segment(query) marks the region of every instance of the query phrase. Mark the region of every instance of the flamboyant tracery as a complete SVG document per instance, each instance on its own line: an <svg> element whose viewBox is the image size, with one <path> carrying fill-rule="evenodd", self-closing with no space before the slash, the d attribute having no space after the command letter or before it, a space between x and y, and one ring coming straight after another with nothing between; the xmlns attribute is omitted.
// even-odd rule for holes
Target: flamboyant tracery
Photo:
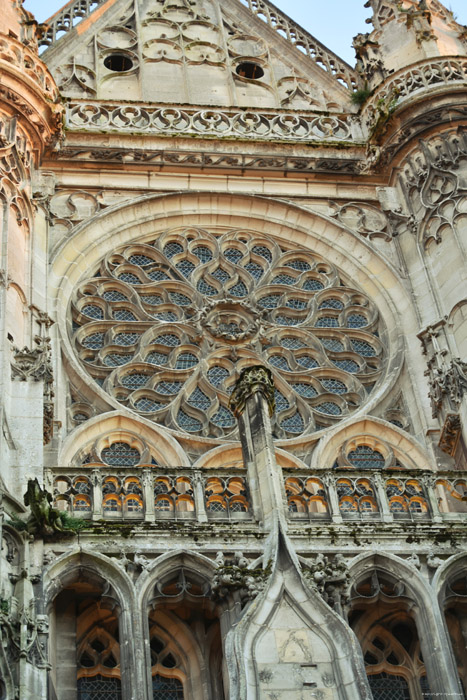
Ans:
<svg viewBox="0 0 467 700"><path fill-rule="evenodd" d="M169 231L146 243L135 243L108 254L92 277L79 284L72 307L75 348L86 370L114 399L139 414L175 430L217 438L236 436L236 421L229 407L229 398L237 373L249 364L266 364L274 371L276 390L276 436L281 438L307 434L334 424L363 405L384 367L386 352L380 336L383 331L377 311L369 298L348 282L330 262L303 248L287 248L271 238L245 230L213 232L198 229Z"/></svg>

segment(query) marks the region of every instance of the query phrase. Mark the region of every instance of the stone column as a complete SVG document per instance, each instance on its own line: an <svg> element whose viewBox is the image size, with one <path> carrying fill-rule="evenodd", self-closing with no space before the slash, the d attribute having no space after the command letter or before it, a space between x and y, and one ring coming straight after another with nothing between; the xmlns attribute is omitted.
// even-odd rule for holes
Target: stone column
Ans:
<svg viewBox="0 0 467 700"><path fill-rule="evenodd" d="M201 472L197 470L193 475L192 479L193 487L193 492L195 504L196 518L198 522L207 522L208 520L205 504L205 491L204 484Z"/></svg>
<svg viewBox="0 0 467 700"><path fill-rule="evenodd" d="M154 479L151 469L143 469L142 474L142 484L144 505L145 521L154 522L155 518L154 489Z"/></svg>
<svg viewBox="0 0 467 700"><path fill-rule="evenodd" d="M337 476L330 474L324 474L323 477L323 481L326 485L331 517L334 523L342 523L343 521L342 515L339 506L339 500L337 494L336 488L336 484Z"/></svg>
<svg viewBox="0 0 467 700"><path fill-rule="evenodd" d="M260 504L263 529L269 533L278 533L279 524L284 533L287 529L287 524L285 516L285 493L282 481L282 473L276 462L270 418L275 412L274 385L271 371L262 365L248 367L243 370L232 394L230 405L238 420L244 463L248 473L248 486L251 494Z"/></svg>
<svg viewBox="0 0 467 700"><path fill-rule="evenodd" d="M102 476L100 470L94 469L91 474L92 490L92 520L99 520L103 517L102 500Z"/></svg>
<svg viewBox="0 0 467 700"><path fill-rule="evenodd" d="M378 497L378 499L381 511L381 518L383 522L393 522L393 515L390 510L387 496L386 492L385 483L381 474L378 473L374 475L374 482Z"/></svg>

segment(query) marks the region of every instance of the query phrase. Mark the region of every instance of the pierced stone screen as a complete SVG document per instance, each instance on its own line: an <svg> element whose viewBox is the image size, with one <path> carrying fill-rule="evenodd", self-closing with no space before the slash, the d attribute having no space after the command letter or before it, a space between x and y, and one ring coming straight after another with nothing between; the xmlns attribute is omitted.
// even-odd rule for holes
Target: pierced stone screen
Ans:
<svg viewBox="0 0 467 700"><path fill-rule="evenodd" d="M385 353L380 337L381 323L370 299L350 284L331 263L303 248L287 249L271 238L240 229L219 234L197 229L168 231L151 243L134 243L108 254L92 277L82 282L76 290L72 307L74 347L86 371L113 398L135 412L172 429L215 438L234 437L238 427L229 406L229 397L240 370L250 364L265 364L273 371L276 390L275 437L286 438L310 433L336 423L360 407L382 373Z"/></svg>

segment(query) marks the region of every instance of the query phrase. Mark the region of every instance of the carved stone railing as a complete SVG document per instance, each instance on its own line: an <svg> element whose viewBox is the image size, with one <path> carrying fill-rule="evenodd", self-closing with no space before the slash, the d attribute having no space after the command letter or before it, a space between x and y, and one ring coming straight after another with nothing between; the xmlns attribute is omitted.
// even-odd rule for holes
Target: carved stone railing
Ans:
<svg viewBox="0 0 467 700"><path fill-rule="evenodd" d="M251 12L257 16L311 59L319 66L347 88L351 90L357 86L358 81L357 76L351 67L278 9L271 3L266 0L240 0L243 4L247 6Z"/></svg>
<svg viewBox="0 0 467 700"><path fill-rule="evenodd" d="M384 522L452 522L467 519L467 472L452 472L437 475L427 471L381 470L368 469L356 471L345 469L312 473L284 472L284 481L290 520L299 520L344 522L350 520L364 522L377 520Z"/></svg>
<svg viewBox="0 0 467 700"><path fill-rule="evenodd" d="M364 141L364 135L356 119L351 115L292 114L251 110L181 109L165 106L155 106L137 105L125 106L103 103L69 103L66 113L66 124L69 129L76 130L114 131L118 132L181 135L212 136L253 140L304 141Z"/></svg>
<svg viewBox="0 0 467 700"><path fill-rule="evenodd" d="M39 86L47 98L54 102L58 100L59 93L52 76L43 62L35 52L13 37L0 38L0 66L3 61L17 67L26 76Z"/></svg>
<svg viewBox="0 0 467 700"><path fill-rule="evenodd" d="M162 468L151 465L139 467L111 467L96 463L77 467L60 467L46 470L46 487L54 496L54 507L69 514L91 520L143 520L151 522L165 520L194 520L202 523L211 520L232 521L251 520L251 513L248 498L246 476L233 470L227 472L213 470L206 474L190 468L178 467Z"/></svg>
<svg viewBox="0 0 467 700"><path fill-rule="evenodd" d="M106 0L75 0L70 2L50 18L46 23L46 28L39 42L39 46L44 46L48 47L70 31L83 19L89 16L98 7L103 4Z"/></svg>
<svg viewBox="0 0 467 700"><path fill-rule="evenodd" d="M388 116L406 100L411 98L418 92L428 89L446 86L456 83L465 83L467 79L467 59L456 57L444 57L440 59L428 59L415 65L397 72L384 82L374 93L365 105L363 111L363 115L369 128L374 128L380 118Z"/></svg>

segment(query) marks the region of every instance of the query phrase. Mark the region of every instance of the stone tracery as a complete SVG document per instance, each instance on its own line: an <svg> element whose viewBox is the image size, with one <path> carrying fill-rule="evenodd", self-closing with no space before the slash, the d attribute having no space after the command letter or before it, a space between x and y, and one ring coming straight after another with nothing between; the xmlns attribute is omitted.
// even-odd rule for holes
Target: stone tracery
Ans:
<svg viewBox="0 0 467 700"><path fill-rule="evenodd" d="M377 311L369 299L342 279L334 265L305 249L283 249L272 238L242 230L213 233L197 229L168 231L151 243L134 243L107 255L95 275L78 286L73 302L74 344L85 369L112 397L135 412L173 429L219 438L236 434L236 422L228 406L236 372L251 364L267 364L273 371L276 388L277 436L290 437L332 425L362 405L384 368L385 351L379 336L381 328Z"/></svg>

